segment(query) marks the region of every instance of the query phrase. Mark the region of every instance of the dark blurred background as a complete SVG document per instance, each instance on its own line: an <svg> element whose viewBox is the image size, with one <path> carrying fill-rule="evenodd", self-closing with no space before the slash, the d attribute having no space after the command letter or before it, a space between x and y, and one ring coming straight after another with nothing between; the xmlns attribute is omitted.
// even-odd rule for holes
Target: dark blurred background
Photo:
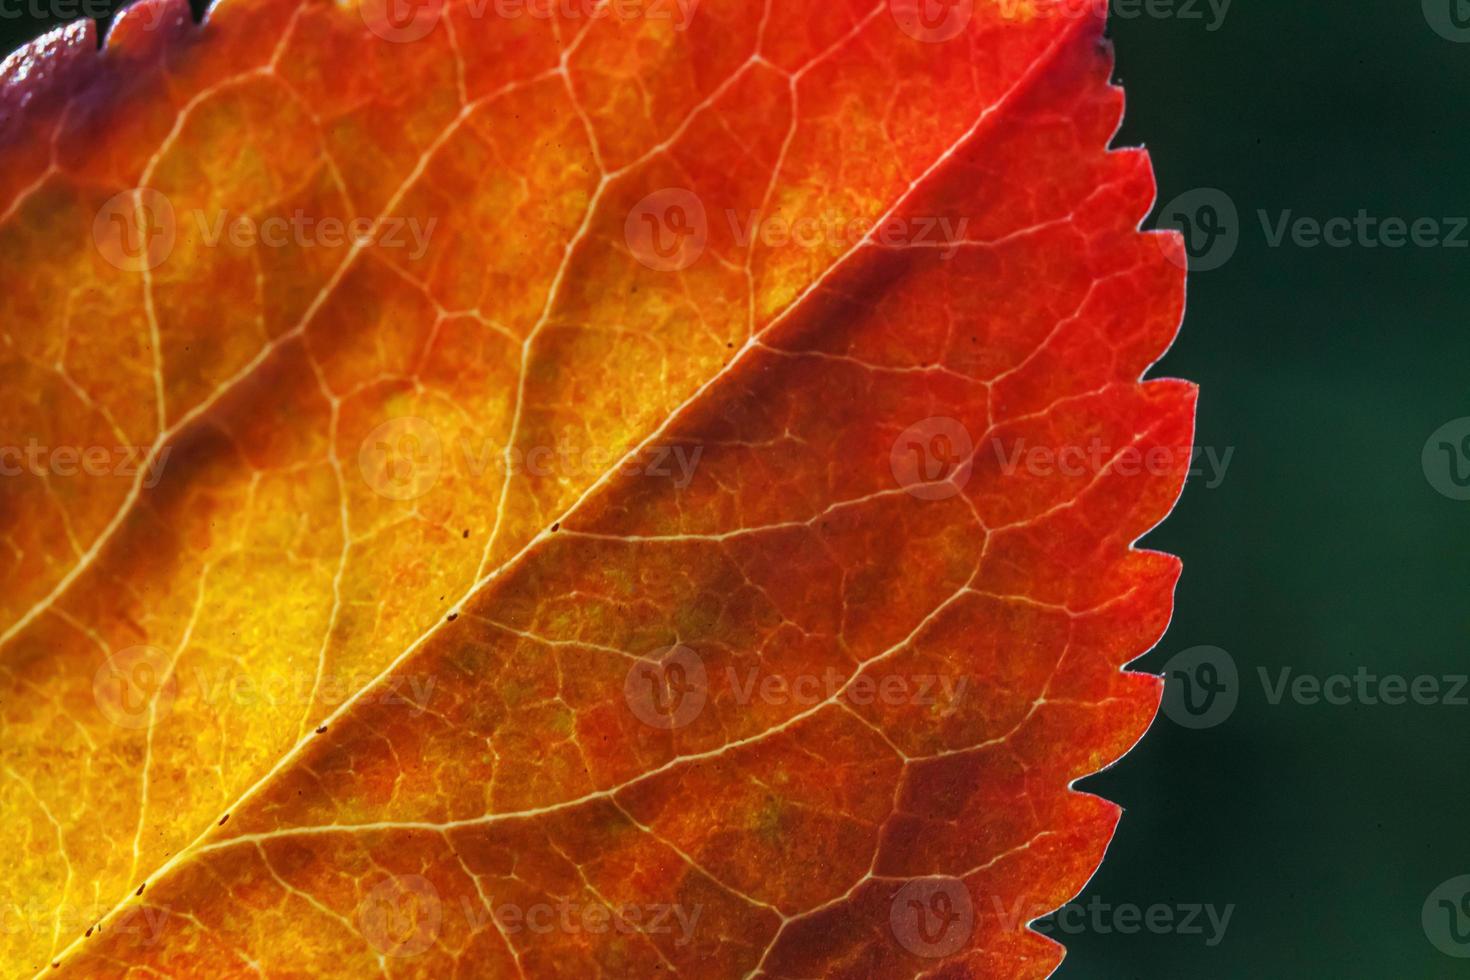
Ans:
<svg viewBox="0 0 1470 980"><path fill-rule="evenodd" d="M1171 673L1165 711L1134 754L1084 785L1128 810L1102 869L1070 910L1037 924L1072 950L1060 978L1470 977L1470 878L1470 796L1470 690L1455 679L1470 672L1470 500L1470 425L1441 427L1470 415L1470 110L1470 0L1361 0L1340 4L1247 0L1114 0L1112 31L1129 113L1118 144L1150 147L1159 179L1160 221L1190 230L1196 267L1182 336L1154 373L1188 378L1202 386L1197 443L1209 451L1171 520L1145 542L1186 560L1173 623L1164 641L1137 666ZM66 10L69 0L4 0L0 36L7 51L61 19L30 16L27 6ZM1337 222L1333 245L1317 244L1298 219ZM1311 696L1314 681L1342 704Z"/></svg>
<svg viewBox="0 0 1470 980"><path fill-rule="evenodd" d="M1441 884L1470 872L1470 690L1453 691L1470 668L1470 502L1445 496L1470 469L1462 442L1470 423L1436 437L1425 466L1422 452L1436 429L1470 414L1470 232L1461 227L1470 213L1470 1L1360 0L1342 4L1237 0L1213 32L1207 6L1202 20L1121 15L1128 0L1116 0L1112 29L1129 111L1118 143L1151 148L1162 202L1212 203L1199 188L1223 190L1239 213L1208 250L1209 214L1192 216L1200 265L1221 265L1190 276L1188 312L1180 338L1154 374L1192 378L1201 388L1197 445L1235 452L1219 486L1209 490L1210 468L1190 482L1173 517L1144 541L1185 559L1172 626L1160 646L1136 666L1159 672L1179 653L1204 644L1226 650L1238 673L1235 710L1196 729L1180 725L1180 677L1170 676L1169 707L1133 755L1083 786L1122 804L1127 811L1105 863L1079 901L1117 906L1189 905L1235 906L1223 939L1211 947L1207 917L1203 936L1160 929L1121 935L1105 915L1103 928L1051 932L1072 950L1061 978L1293 977L1429 978L1470 976L1470 943L1470 916L1458 909L1469 882ZM1375 218L1431 219L1461 247L1385 246L1397 234L1357 234L1347 247L1272 245L1259 211L1274 234L1283 216L1356 219L1363 208ZM1353 677L1346 705L1274 694L1287 667L1291 677ZM1439 704L1372 704L1399 694L1385 675L1439 677Z"/></svg>

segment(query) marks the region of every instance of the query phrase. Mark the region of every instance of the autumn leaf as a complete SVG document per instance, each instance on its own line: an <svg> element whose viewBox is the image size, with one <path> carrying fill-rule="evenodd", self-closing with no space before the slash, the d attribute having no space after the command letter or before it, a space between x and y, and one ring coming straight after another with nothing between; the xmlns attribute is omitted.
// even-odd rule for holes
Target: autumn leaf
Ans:
<svg viewBox="0 0 1470 980"><path fill-rule="evenodd" d="M1119 810L1071 786L1127 752L1155 715L1159 680L1121 669L1165 629L1178 562L1132 545L1173 506L1188 464L1195 392L1184 382L1138 380L1171 341L1182 311L1182 252L1176 237L1139 232L1155 190L1144 152L1106 150L1123 110L1094 6L1055 1L587 0L223 1L197 26L182 3L147 0L120 18L100 52L87 25L38 40L0 68L1 552L0 841L11 865L0 888L0 960L7 975L125 976L1046 976L1063 954L1026 924L1076 894L1100 862Z"/></svg>

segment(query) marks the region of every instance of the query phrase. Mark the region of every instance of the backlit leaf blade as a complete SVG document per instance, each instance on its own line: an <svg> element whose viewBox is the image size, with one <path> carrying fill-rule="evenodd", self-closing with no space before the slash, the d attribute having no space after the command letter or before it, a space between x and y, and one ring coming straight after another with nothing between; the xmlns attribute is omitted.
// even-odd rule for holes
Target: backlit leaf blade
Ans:
<svg viewBox="0 0 1470 980"><path fill-rule="evenodd" d="M6 481L11 550L5 648L5 842L22 859L0 902L25 911L0 943L17 968L107 975L146 965L170 975L459 974L905 976L942 966L973 976L1045 975L1060 954L1024 924L1073 895L1100 861L1117 809L1067 787L1125 752L1153 717L1158 682L1118 670L1163 631L1178 564L1130 545L1169 510L1187 464L1194 392L1184 383L1136 381L1172 338L1182 299L1177 243L1135 231L1154 189L1141 152L1104 153L1122 106L1092 19L980 3L951 39L925 34L889 6L702 3L692 20L497 17L450 5L420 39L385 41L373 11L232 0L195 29L175 6L133 10L98 56L81 33L27 70L12 61L5 157L8 357L5 428L54 446L147 446L141 475L67 481L52 470ZM217 216L296 214L418 222L423 247L206 242ZM142 193L161 194L173 213L169 253L152 269L133 268L95 221L123 193L123 233ZM642 928L515 925L506 908L639 909ZM694 244L655 248L672 204L704 211Z"/></svg>

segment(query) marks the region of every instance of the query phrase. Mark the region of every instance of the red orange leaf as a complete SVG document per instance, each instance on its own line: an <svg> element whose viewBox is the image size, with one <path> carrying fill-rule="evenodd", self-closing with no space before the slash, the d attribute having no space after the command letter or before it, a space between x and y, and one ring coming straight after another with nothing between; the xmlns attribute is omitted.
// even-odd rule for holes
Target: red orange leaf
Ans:
<svg viewBox="0 0 1470 980"><path fill-rule="evenodd" d="M1174 503L1188 462L1194 389L1139 376L1171 341L1183 304L1178 242L1136 230L1154 196L1146 155L1106 149L1122 109L1097 21L1064 2L760 2L407 5L225 0L197 27L182 4L149 2L123 16L100 53L86 28L51 36L6 63L0 100L0 229L4 439L0 840L13 865L0 891L0 958L9 973L319 976L1041 976L1061 955L1024 923L1075 894L1100 861L1118 810L1070 786L1125 753L1154 716L1158 680L1120 670L1164 630L1178 563L1132 546Z"/></svg>

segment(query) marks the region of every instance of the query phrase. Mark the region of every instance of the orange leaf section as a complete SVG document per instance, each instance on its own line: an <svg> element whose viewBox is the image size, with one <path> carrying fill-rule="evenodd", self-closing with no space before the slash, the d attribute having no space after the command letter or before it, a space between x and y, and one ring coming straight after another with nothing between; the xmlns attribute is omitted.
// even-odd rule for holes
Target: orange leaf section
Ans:
<svg viewBox="0 0 1470 980"><path fill-rule="evenodd" d="M792 2L363 5L226 0L197 28L181 4L149 2L123 16L100 54L85 28L51 36L6 63L0 83L0 291L5 557L0 592L0 843L13 864L0 888L0 961L9 975L348 976L1046 976L1062 953L1025 923L1075 894L1102 858L1118 809L1069 786L1127 752L1156 711L1158 680L1120 670L1166 627L1178 562L1131 546L1176 500L1192 440L1193 387L1138 378L1171 341L1183 304L1178 242L1136 231L1154 195L1145 154L1104 150L1122 112L1098 22L1063 3ZM260 235L215 234L241 220Z"/></svg>

